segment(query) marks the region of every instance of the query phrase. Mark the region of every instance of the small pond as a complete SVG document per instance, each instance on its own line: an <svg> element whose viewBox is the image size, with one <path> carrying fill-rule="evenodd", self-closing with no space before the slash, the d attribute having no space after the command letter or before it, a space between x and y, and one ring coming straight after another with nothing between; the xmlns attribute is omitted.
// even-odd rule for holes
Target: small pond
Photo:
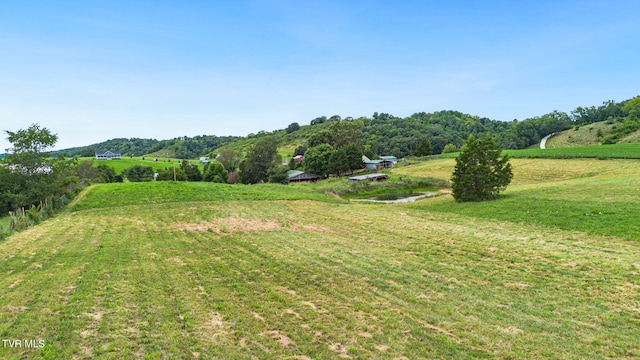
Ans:
<svg viewBox="0 0 640 360"><path fill-rule="evenodd" d="M439 193L433 192L425 192L427 193L409 194L381 194L364 198L355 199L351 199L351 201L358 201L371 202L392 204L395 203L406 203L413 202L420 199L431 197L439 195Z"/></svg>

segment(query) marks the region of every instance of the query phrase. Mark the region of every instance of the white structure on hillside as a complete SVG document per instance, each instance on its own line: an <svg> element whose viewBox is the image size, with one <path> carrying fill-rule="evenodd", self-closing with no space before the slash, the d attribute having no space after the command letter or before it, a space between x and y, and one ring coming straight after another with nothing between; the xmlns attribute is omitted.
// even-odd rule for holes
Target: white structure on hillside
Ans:
<svg viewBox="0 0 640 360"><path fill-rule="evenodd" d="M95 158L98 160L105 160L120 159L122 154L118 151L112 151L106 150L108 151L101 151L103 152L97 151L95 153Z"/></svg>

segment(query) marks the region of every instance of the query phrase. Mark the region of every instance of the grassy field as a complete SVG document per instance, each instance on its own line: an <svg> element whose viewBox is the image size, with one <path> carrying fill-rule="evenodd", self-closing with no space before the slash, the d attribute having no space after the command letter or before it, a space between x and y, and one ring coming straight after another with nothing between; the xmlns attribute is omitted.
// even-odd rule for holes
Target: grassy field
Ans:
<svg viewBox="0 0 640 360"><path fill-rule="evenodd" d="M599 145L587 146L578 146L562 148L536 149L514 150L506 150L503 152L513 157L536 158L595 158L610 159L614 158L623 159L640 159L640 143L628 143L624 144Z"/></svg>
<svg viewBox="0 0 640 360"><path fill-rule="evenodd" d="M0 242L0 338L5 339L43 339L43 349L0 347L1 358L244 358L277 359L362 358L431 358L596 359L640 357L640 255L638 246L640 167L637 161L513 159L515 178L502 200L485 203L458 205L448 196L395 205L352 203L319 193L314 186L233 186L213 184L165 183L105 184L91 187L65 213ZM442 159L392 170L396 175L449 178L453 167L453 159Z"/></svg>
<svg viewBox="0 0 640 360"><path fill-rule="evenodd" d="M640 191L640 162L636 160L610 160L572 159L553 160L547 159L511 159L514 172L514 179L500 201L465 204L457 204L449 198L441 198L419 203L419 207L429 211L446 212L511 222L517 225L527 223L554 228L584 232L588 234L613 235L632 240L640 239L640 202L637 195ZM414 176L430 176L442 178L450 178L455 163L454 159L444 159L396 169L393 173Z"/></svg>
<svg viewBox="0 0 640 360"><path fill-rule="evenodd" d="M183 160L179 159L173 159L159 158L157 162L151 157L145 157L144 161L142 157L124 158L116 160L96 160L92 157L87 157L83 158L79 158L79 161L93 161L94 166L105 164L115 169L116 174L120 174L123 170L137 165L150 166L155 170L167 168L171 168L174 166L179 167ZM191 164L198 165L202 171L203 168L197 160L188 160ZM171 159L171 162L167 161Z"/></svg>
<svg viewBox="0 0 640 360"><path fill-rule="evenodd" d="M537 148L517 150L504 150L502 154L507 154L511 157L516 158L550 158L554 159L575 158L621 159L640 159L640 143L634 143L615 144L605 145L578 146L559 148L553 148L541 149ZM432 158L453 158L457 157L459 153L448 153L433 156Z"/></svg>

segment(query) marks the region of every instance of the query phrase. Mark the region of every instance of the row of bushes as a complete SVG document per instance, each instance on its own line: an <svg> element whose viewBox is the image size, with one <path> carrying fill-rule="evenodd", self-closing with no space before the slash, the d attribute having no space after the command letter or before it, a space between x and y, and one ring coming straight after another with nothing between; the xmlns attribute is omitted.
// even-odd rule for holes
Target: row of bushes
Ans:
<svg viewBox="0 0 640 360"><path fill-rule="evenodd" d="M8 212L9 216L7 229L0 226L0 239L3 239L13 233L21 231L38 224L47 219L52 217L69 202L69 198L65 195L58 197L51 196L41 202L37 205L32 205L30 208L26 209L24 207Z"/></svg>

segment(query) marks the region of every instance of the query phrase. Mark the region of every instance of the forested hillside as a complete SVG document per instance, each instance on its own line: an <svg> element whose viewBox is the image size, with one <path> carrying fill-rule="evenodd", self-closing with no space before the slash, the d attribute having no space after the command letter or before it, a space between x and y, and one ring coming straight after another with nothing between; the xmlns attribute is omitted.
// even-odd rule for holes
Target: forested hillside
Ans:
<svg viewBox="0 0 640 360"><path fill-rule="evenodd" d="M600 143L615 143L627 135L640 129L640 96L623 102L606 101L601 106L579 107L569 113L554 111L540 116L518 121L505 122L449 110L430 113L419 112L403 118L384 113L374 113L372 117L348 118L343 119L337 115L329 117L323 116L312 119L308 125L290 124L288 128L270 132L262 131L229 143L222 147L243 151L259 138L267 136L273 137L278 142L280 149L286 149L289 155L302 154L309 147L330 142L326 139L332 123L341 122L350 123L359 128L361 134L358 144L376 155L393 155L399 157L415 155L419 143L426 138L431 145L431 152L437 154L442 152L448 144L450 149L458 149L470 134L479 137L487 135L495 137L498 144L505 149L522 149L539 143L542 137L578 126L603 121L613 124L613 132L599 138Z"/></svg>
<svg viewBox="0 0 640 360"><path fill-rule="evenodd" d="M134 156L145 155L155 153L164 156L185 159L195 158L225 144L238 139L238 137L230 136L203 135L192 137L180 137L168 140L164 140L133 138L120 138L108 140L100 143L87 146L63 150L55 152L54 155L61 153L65 153L69 156L94 156L95 151L114 150L120 151L123 156Z"/></svg>
<svg viewBox="0 0 640 360"><path fill-rule="evenodd" d="M180 137L169 140L141 139L114 139L84 147L62 150L70 156L92 156L95 150L118 150L125 156L153 154L158 157L172 157L186 159L215 154L224 149L233 149L244 153L257 139L268 136L274 138L280 150L290 155L301 154L309 147L324 142L332 122L351 123L360 130L358 145L374 154L402 157L415 155L418 143L426 139L431 143L431 153L440 154L448 144L448 150L458 149L470 134L479 137L492 135L501 147L508 149L521 149L537 144L542 137L578 126L605 121L612 125L612 131L600 137L599 142L611 144L640 129L640 96L622 102L606 101L601 106L579 107L569 113L556 111L520 121L500 121L449 110L430 113L420 112L404 118L385 113L374 113L372 117L344 118L338 115L316 117L306 125L294 122L284 129L270 131L262 130L244 137L204 135L193 137Z"/></svg>

